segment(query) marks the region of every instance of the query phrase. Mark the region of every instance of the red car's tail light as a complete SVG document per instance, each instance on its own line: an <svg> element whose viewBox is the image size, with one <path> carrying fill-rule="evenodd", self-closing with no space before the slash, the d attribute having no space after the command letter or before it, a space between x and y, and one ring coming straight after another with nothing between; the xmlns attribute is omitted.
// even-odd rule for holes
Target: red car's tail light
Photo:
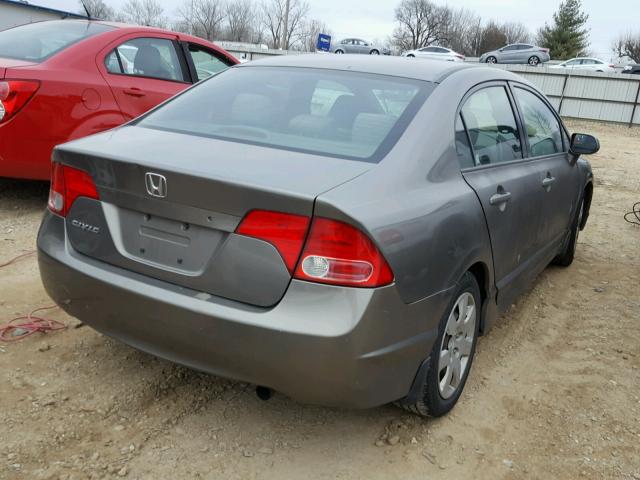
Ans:
<svg viewBox="0 0 640 480"><path fill-rule="evenodd" d="M389 284L393 281L394 277L390 267L374 243L363 233L351 225L335 220L315 217L312 222L311 228L302 254L294 275L297 279L337 285L364 287L377 287Z"/></svg>
<svg viewBox="0 0 640 480"><path fill-rule="evenodd" d="M28 80L10 80L6 81L0 81L0 123L4 122L10 119L28 102L35 93L40 85L38 81Z"/></svg>
<svg viewBox="0 0 640 480"><path fill-rule="evenodd" d="M48 208L53 212L62 216L66 216L74 201L79 197L87 197L95 199L100 199L94 182L90 175L84 171L54 162L52 166L52 174L48 204Z"/></svg>
<svg viewBox="0 0 640 480"><path fill-rule="evenodd" d="M278 212L261 210L253 210L246 215L235 231L239 234L260 239L272 244L281 255L290 273L292 274L304 243L310 220L309 217Z"/></svg>

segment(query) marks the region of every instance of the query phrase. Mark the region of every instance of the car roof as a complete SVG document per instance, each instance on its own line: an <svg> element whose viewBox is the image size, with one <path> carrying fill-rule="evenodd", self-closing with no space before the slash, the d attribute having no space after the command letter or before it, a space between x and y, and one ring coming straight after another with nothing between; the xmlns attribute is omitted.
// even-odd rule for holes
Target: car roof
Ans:
<svg viewBox="0 0 640 480"><path fill-rule="evenodd" d="M309 68L349 71L402 77L438 83L454 72L464 69L475 68L471 65L433 60L426 60L418 62L402 57L355 55L306 54L299 55L280 55L243 64L237 68L252 68L263 66Z"/></svg>

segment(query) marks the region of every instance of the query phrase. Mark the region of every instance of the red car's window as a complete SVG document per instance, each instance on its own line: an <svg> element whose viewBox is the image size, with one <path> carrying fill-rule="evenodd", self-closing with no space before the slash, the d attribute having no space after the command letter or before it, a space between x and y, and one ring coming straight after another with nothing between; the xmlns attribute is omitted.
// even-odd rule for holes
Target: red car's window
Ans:
<svg viewBox="0 0 640 480"><path fill-rule="evenodd" d="M171 40L159 38L145 37L130 40L120 45L105 58L105 66L110 73L147 77L183 82L187 81L184 76L180 61L174 44Z"/></svg>
<svg viewBox="0 0 640 480"><path fill-rule="evenodd" d="M70 20L62 20L33 23L5 30L0 32L0 57L9 58L39 63L57 53L82 40L97 34L103 33L114 29L114 27L94 22Z"/></svg>

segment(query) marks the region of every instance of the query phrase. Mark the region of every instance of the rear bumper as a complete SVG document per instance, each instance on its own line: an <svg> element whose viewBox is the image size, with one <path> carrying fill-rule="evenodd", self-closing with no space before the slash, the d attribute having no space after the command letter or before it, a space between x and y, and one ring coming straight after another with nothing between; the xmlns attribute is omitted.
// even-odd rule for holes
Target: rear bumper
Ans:
<svg viewBox="0 0 640 480"><path fill-rule="evenodd" d="M432 347L438 323L449 301L450 290L410 305L402 303L394 286L377 289L352 289L292 281L283 299L273 308L265 309L206 295L93 260L74 251L66 239L63 219L46 212L38 237L39 262L42 280L49 295L66 311L97 330L143 351L198 370L272 388L300 401L317 404L363 408L377 406L403 397L408 393L420 364Z"/></svg>

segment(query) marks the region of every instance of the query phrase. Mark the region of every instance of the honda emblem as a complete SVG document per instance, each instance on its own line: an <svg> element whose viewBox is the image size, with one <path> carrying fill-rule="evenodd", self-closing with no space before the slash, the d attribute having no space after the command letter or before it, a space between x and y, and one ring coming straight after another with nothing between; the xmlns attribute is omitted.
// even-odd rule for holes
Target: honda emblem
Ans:
<svg viewBox="0 0 640 480"><path fill-rule="evenodd" d="M156 173L148 172L145 175L145 182L147 193L153 197L164 198L167 196L167 181L165 176Z"/></svg>

